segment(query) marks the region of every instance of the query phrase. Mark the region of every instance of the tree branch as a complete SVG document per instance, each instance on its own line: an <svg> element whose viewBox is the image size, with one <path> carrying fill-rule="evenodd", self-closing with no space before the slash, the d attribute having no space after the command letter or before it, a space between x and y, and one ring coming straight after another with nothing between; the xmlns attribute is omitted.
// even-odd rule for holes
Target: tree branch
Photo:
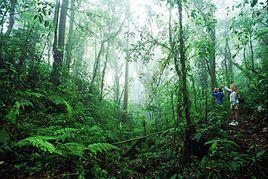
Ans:
<svg viewBox="0 0 268 179"><path fill-rule="evenodd" d="M118 145L134 141L143 139L154 135L162 134L170 130L170 129L162 131L152 133L147 135L134 138L122 141L120 141L112 144L114 145Z"/></svg>

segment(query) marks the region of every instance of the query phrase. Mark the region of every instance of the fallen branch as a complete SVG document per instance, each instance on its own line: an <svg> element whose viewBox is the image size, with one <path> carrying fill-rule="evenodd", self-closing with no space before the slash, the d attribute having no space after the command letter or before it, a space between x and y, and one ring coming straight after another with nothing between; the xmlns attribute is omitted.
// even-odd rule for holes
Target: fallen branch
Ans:
<svg viewBox="0 0 268 179"><path fill-rule="evenodd" d="M117 145L126 143L134 141L143 139L154 135L162 134L168 131L169 130L170 130L169 128L168 130L162 131L157 132L153 133L147 135L134 138L122 141L121 141L114 143L113 144L113 145Z"/></svg>

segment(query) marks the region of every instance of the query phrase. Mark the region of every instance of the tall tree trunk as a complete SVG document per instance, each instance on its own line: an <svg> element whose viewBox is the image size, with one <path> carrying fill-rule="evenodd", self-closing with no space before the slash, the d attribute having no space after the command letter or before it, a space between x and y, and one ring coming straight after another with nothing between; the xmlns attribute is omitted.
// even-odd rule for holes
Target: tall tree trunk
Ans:
<svg viewBox="0 0 268 179"><path fill-rule="evenodd" d="M115 72L114 81L114 102L117 106L118 108L120 105L120 81L119 83L120 78L119 74L120 72L119 68L118 63L115 62L114 67Z"/></svg>
<svg viewBox="0 0 268 179"><path fill-rule="evenodd" d="M107 65L109 58L110 44L110 40L107 41L107 46L104 65L102 72L101 82L101 86L100 93L101 91L100 97L100 101L102 101L103 97L104 84L104 80L106 71ZM112 25L112 21L113 20L109 19L108 24L108 34L110 37L111 33ZM108 12L110 12L114 13L114 8L113 4L109 1L108 6Z"/></svg>
<svg viewBox="0 0 268 179"><path fill-rule="evenodd" d="M226 32L225 46L224 55L224 64L225 70L226 80L227 84L231 84L233 80L233 66L231 61L232 61L231 57L232 58L230 49L229 45L228 32Z"/></svg>
<svg viewBox="0 0 268 179"><path fill-rule="evenodd" d="M55 13L54 20L55 27L54 34L53 54L54 61L53 66L52 77L52 81L54 84L55 85L60 85L61 81L62 71L62 66L64 53L65 35L66 23L66 19L68 7L69 0L63 0L61 6L60 19L58 23L59 15L59 0L57 0Z"/></svg>
<svg viewBox="0 0 268 179"><path fill-rule="evenodd" d="M125 76L124 93L123 105L124 115L124 120L127 121L128 119L128 105L129 89L129 63L126 57L125 64ZM130 12L130 2L128 1L126 12L126 17L128 17L127 26L128 31L127 35L127 39L126 46L127 55L128 57L129 43L129 35L130 29L129 31L130 25L130 18L129 20Z"/></svg>
<svg viewBox="0 0 268 179"><path fill-rule="evenodd" d="M210 68L211 84L211 89L214 90L214 89L217 85L216 70L216 49L215 51L216 45L216 38L215 25L211 25L213 26L210 29L209 27L210 36L212 44L212 48L210 63Z"/></svg>
<svg viewBox="0 0 268 179"><path fill-rule="evenodd" d="M184 104L185 115L187 126L187 128L185 134L184 153L184 162L188 163L189 162L190 152L190 137L192 132L191 127L190 110L189 97L187 87L187 76L186 61L185 50L184 35L182 19L183 19L182 12L182 0L177 0L178 9L179 19L179 51L181 68L182 79L181 77L182 85L183 102Z"/></svg>
<svg viewBox="0 0 268 179"><path fill-rule="evenodd" d="M124 92L123 106L124 114L125 112L124 116L124 120L127 121L128 117L128 102L129 86L129 64L128 60L126 60L125 65L125 77Z"/></svg>
<svg viewBox="0 0 268 179"><path fill-rule="evenodd" d="M106 52L104 66L102 71L101 84L101 88L100 101L102 101L103 97L104 83L104 81L106 70L109 57L110 44L109 40L107 43L107 47Z"/></svg>
<svg viewBox="0 0 268 179"><path fill-rule="evenodd" d="M174 62L175 70L178 77L177 84L176 92L179 94L182 91L180 82L182 78L181 75L181 71L179 69L178 55L178 51L175 47L175 44L173 38L172 31L172 27L171 23L172 19L171 9L171 5L170 4L169 11L169 42L171 49L172 55ZM179 120L182 119L182 101L180 95L177 95L177 117L173 119L177 120L176 121L176 126L177 128L179 124Z"/></svg>
<svg viewBox="0 0 268 179"><path fill-rule="evenodd" d="M91 82L91 87L94 83L95 82L96 82L96 77L97 78L98 78L97 80L99 80L99 79L98 76L99 78L100 65L101 58L104 48L104 46L105 42L103 41L102 40L101 44L97 57L96 56L93 68L93 72ZM100 81L97 81L98 83Z"/></svg>
<svg viewBox="0 0 268 179"><path fill-rule="evenodd" d="M230 77L230 72L228 66L228 56L227 43L227 39L225 39L224 55L223 62L225 74L225 81L227 84L231 84Z"/></svg>
<svg viewBox="0 0 268 179"><path fill-rule="evenodd" d="M54 35L53 48L53 52L57 49L58 43L58 21L59 17L60 1L58 0L56 0L56 4L55 9L53 22L54 24Z"/></svg>
<svg viewBox="0 0 268 179"><path fill-rule="evenodd" d="M9 15L9 22L6 33L9 35L11 32L15 23L15 10L17 2L17 0L11 0L10 3L11 3Z"/></svg>
<svg viewBox="0 0 268 179"><path fill-rule="evenodd" d="M194 99L194 107L196 108L194 108L196 112L197 110L197 94L195 84L195 80L193 75L190 76L191 79L193 91Z"/></svg>
<svg viewBox="0 0 268 179"><path fill-rule="evenodd" d="M233 83L234 73L233 68L232 55L229 44L229 43L228 39L226 44L227 50L227 55L228 59L227 57L228 63L229 74L230 80L230 84Z"/></svg>
<svg viewBox="0 0 268 179"><path fill-rule="evenodd" d="M249 41L250 50L251 56L251 67L254 71L255 70L254 59L253 43L252 42L252 34L250 34Z"/></svg>
<svg viewBox="0 0 268 179"><path fill-rule="evenodd" d="M181 119L182 121L183 115L183 99L181 95L182 92L180 91L182 91L180 81L179 83L179 79L176 85L177 85L176 93L177 93L176 113L177 111L176 124L175 122L176 126L174 127L179 127L179 123Z"/></svg>
<svg viewBox="0 0 268 179"><path fill-rule="evenodd" d="M208 122L208 110L209 112L208 105L208 94L207 90L208 92L208 87L205 87L205 122Z"/></svg>
<svg viewBox="0 0 268 179"><path fill-rule="evenodd" d="M75 12L75 0L71 0L70 4L71 6L71 12L69 20L69 30L68 39L66 45L66 65L67 73L69 72L71 63L72 61L72 54L74 33L74 28Z"/></svg>
<svg viewBox="0 0 268 179"><path fill-rule="evenodd" d="M172 115L173 119L176 119L175 109L174 104L174 92L172 91L170 95L171 95L170 98L171 105L172 111ZM166 126L168 124L167 122Z"/></svg>

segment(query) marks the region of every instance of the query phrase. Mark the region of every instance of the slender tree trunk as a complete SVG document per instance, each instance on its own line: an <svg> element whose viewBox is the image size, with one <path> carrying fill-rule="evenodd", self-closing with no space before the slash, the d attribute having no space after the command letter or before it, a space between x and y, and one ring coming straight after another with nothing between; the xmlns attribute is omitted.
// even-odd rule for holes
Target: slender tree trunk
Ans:
<svg viewBox="0 0 268 179"><path fill-rule="evenodd" d="M146 127L146 120L144 119L142 123L144 131L144 136L148 135L147 134Z"/></svg>
<svg viewBox="0 0 268 179"><path fill-rule="evenodd" d="M58 0L56 0L56 4L54 13L54 17L53 21L54 25L54 36L53 47L53 51L57 49L58 43L58 27L59 15L60 5L60 1Z"/></svg>
<svg viewBox="0 0 268 179"><path fill-rule="evenodd" d="M6 33L9 35L11 32L15 23L15 10L17 2L17 0L11 0L10 3L11 3L9 15L9 22Z"/></svg>
<svg viewBox="0 0 268 179"><path fill-rule="evenodd" d="M214 89L217 85L216 70L216 50L215 52L216 44L216 37L215 26L214 24L212 28L209 28L211 40L212 42L212 49L210 63L210 68L211 72L210 70L211 82L211 89L214 90Z"/></svg>
<svg viewBox="0 0 268 179"><path fill-rule="evenodd" d="M225 45L224 56L223 63L225 72L225 76L226 82L227 84L231 84L230 79L230 75L228 67L228 59L227 48Z"/></svg>
<svg viewBox="0 0 268 179"><path fill-rule="evenodd" d="M246 46L244 46L243 51L243 59L245 65L247 63L246 54Z"/></svg>
<svg viewBox="0 0 268 179"><path fill-rule="evenodd" d="M104 44L105 44L103 40L101 43L101 45L99 51L94 63L93 73L91 81L91 86L92 86L94 82L95 82L97 77L99 73L100 63L101 58L104 48Z"/></svg>
<svg viewBox="0 0 268 179"><path fill-rule="evenodd" d="M115 68L114 66L115 71L114 84L114 99L115 105L116 103L119 108L120 105L120 86L119 82L120 78L119 75L120 71L119 68L118 63L115 63Z"/></svg>
<svg viewBox="0 0 268 179"><path fill-rule="evenodd" d="M174 104L174 94L175 93L171 92L171 97L170 95L171 101L170 99L171 103L172 113L173 119L176 119L175 109Z"/></svg>
<svg viewBox="0 0 268 179"><path fill-rule="evenodd" d="M184 36L182 20L182 0L178 0L177 3L178 3L179 21L179 48L180 60L182 76L182 91L185 111L185 115L186 121L188 126L191 126L190 113L189 97L187 87L187 77L186 60L185 51Z"/></svg>
<svg viewBox="0 0 268 179"><path fill-rule="evenodd" d="M107 46L104 65L102 72L101 83L101 88L100 101L102 101L103 97L104 84L104 80L106 71L107 65L109 58L110 44L110 40L107 41ZM108 11L114 13L114 8L113 4L109 1L108 7ZM110 37L112 26L112 22L110 19L108 22L108 33Z"/></svg>
<svg viewBox="0 0 268 179"><path fill-rule="evenodd" d="M123 106L124 114L125 112L124 120L127 121L128 117L128 101L129 85L129 78L128 80L129 76L128 78L129 74L129 63L126 59L125 66L125 80L124 93Z"/></svg>
<svg viewBox="0 0 268 179"><path fill-rule="evenodd" d="M62 2L60 16L59 25L57 25L58 23L59 5L59 1L57 1L56 6L55 14L54 18L55 28L54 35L53 54L54 61L53 65L52 78L52 82L56 85L60 85L61 81L62 71L62 67L64 52L65 39L66 19L68 7L69 0L63 0Z"/></svg>
<svg viewBox="0 0 268 179"><path fill-rule="evenodd" d="M178 51L175 47L175 44L173 40L172 29L171 20L172 22L171 5L169 8L169 42L171 48L173 60L174 60L175 70L177 74L178 78L177 82L177 86L176 91L178 95L177 96L177 117L173 119L177 120L176 121L176 123L177 128L179 124L179 120L182 119L182 101L180 95L179 95L181 91L182 91L180 82L182 78L181 71L179 69L178 55Z"/></svg>
<svg viewBox="0 0 268 179"><path fill-rule="evenodd" d="M197 109L197 95L195 85L195 80L193 76L194 75L189 76L191 77L192 87L193 88L194 102L195 112Z"/></svg>
<svg viewBox="0 0 268 179"><path fill-rule="evenodd" d="M226 41L225 44L224 58L224 62L225 72L226 80L227 84L231 84L233 80L233 66L231 61L232 61L231 53L228 40L228 36L225 41Z"/></svg>
<svg viewBox="0 0 268 179"><path fill-rule="evenodd" d="M47 56L47 62L50 66L51 64L51 51L53 46L53 42L49 39L48 38L48 43Z"/></svg>
<svg viewBox="0 0 268 179"><path fill-rule="evenodd" d="M158 130L158 117L156 113L156 110L155 112L155 116L156 116L154 120L155 122L155 132L159 131ZM154 112L153 111L153 113L154 113Z"/></svg>
<svg viewBox="0 0 268 179"><path fill-rule="evenodd" d="M229 44L229 42L227 39L227 45L226 43L227 49L227 55L228 59L227 57L228 63L229 75L230 79L230 83L229 83L230 85L233 81L234 76L233 67L232 56Z"/></svg>
<svg viewBox="0 0 268 179"><path fill-rule="evenodd" d="M184 105L185 115L187 126L187 128L185 132L184 154L184 162L187 163L189 162L190 152L190 138L192 131L191 127L190 108L189 97L187 87L187 76L186 61L185 50L184 35L182 19L183 19L182 12L182 0L177 0L178 9L179 19L179 49L180 59L181 69L182 79L181 77L182 83L182 87L183 101Z"/></svg>
<svg viewBox="0 0 268 179"><path fill-rule="evenodd" d="M110 42L108 40L107 45L105 60L104 65L102 73L101 82L101 88L100 101L102 101L103 97L104 83L104 81L106 70L109 57Z"/></svg>
<svg viewBox="0 0 268 179"><path fill-rule="evenodd" d="M209 87L205 87L205 120L207 123L208 119L208 109L209 111L208 106L208 95L207 88Z"/></svg>
<svg viewBox="0 0 268 179"><path fill-rule="evenodd" d="M177 91L177 107L176 105L177 109L177 118L175 119L177 119L176 123L176 127L179 127L180 120L182 120L182 112L183 108L182 107L182 102L183 104L182 98L179 92L179 88Z"/></svg>
<svg viewBox="0 0 268 179"><path fill-rule="evenodd" d="M253 45L252 40L252 36L251 33L249 39L250 37L249 42L249 43L251 55L251 65L253 70L255 70L254 60L254 56Z"/></svg>
<svg viewBox="0 0 268 179"><path fill-rule="evenodd" d="M124 93L123 105L124 115L124 120L127 121L128 119L128 105L129 89L129 63L127 59L125 61L125 76ZM128 30L126 46L126 49L128 52L129 48L129 29L130 21L128 18L127 26ZM128 4L126 16L129 16L130 11L129 6L129 1Z"/></svg>
<svg viewBox="0 0 268 179"><path fill-rule="evenodd" d="M70 4L71 6L71 12L69 20L69 30L68 39L66 45L66 63L67 73L69 72L71 63L72 61L72 54L74 33L74 28L75 12L75 0L71 0Z"/></svg>

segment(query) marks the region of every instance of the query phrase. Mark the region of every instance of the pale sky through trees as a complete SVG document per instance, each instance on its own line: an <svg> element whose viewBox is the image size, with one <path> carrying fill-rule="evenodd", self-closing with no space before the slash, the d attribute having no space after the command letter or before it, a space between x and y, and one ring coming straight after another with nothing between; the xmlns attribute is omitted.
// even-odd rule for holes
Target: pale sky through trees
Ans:
<svg viewBox="0 0 268 179"><path fill-rule="evenodd" d="M166 6L161 7L157 4L155 0L131 0L131 13L135 22L139 22L136 25L141 27L147 24L148 16L147 18L148 11L149 9L157 14L162 14L167 16L168 15ZM140 69L136 69L137 65L131 63L130 68L131 73L130 74L130 78L135 80L130 82L131 89L130 92L130 99L131 101L139 103L144 102L144 87L140 82L138 79L139 74L138 76L137 71ZM226 7L232 7L235 3L236 5L237 1L229 0L212 0L212 2L216 5L217 9L215 13L217 20L221 20L226 18L227 11ZM156 26L152 25L153 27L153 31L157 33L158 29ZM108 83L110 84L112 83L111 79L109 79ZM169 17L165 17L166 19ZM158 55L161 56L161 54Z"/></svg>

